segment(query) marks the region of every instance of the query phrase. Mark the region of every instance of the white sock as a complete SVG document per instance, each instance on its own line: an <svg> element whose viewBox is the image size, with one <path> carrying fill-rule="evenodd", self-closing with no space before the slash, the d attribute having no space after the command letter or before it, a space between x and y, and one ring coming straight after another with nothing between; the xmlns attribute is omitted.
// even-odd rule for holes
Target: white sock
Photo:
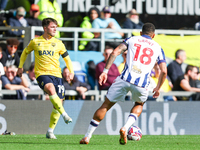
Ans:
<svg viewBox="0 0 200 150"><path fill-rule="evenodd" d="M85 137L87 137L91 138L93 133L98 126L100 122L96 121L97 120L92 119L88 128L88 130L86 134L85 133Z"/></svg>
<svg viewBox="0 0 200 150"><path fill-rule="evenodd" d="M53 134L54 129L50 128L48 128L48 132L52 132Z"/></svg>
<svg viewBox="0 0 200 150"><path fill-rule="evenodd" d="M131 115L129 115L125 125L124 126L126 129L127 131L129 129L132 124L133 126L133 124L137 119L138 118L136 114L132 113L129 114Z"/></svg>
<svg viewBox="0 0 200 150"><path fill-rule="evenodd" d="M61 115L63 116L61 117L67 116L69 115L65 112L64 111Z"/></svg>

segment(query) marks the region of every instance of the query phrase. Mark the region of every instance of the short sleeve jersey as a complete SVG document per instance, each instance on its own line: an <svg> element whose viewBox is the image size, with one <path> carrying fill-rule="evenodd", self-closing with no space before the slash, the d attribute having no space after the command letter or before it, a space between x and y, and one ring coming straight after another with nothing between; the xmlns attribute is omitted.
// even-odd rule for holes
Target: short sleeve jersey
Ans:
<svg viewBox="0 0 200 150"><path fill-rule="evenodd" d="M30 52L34 50L35 60L35 74L36 78L41 75L50 75L62 78L61 73L60 63L59 61L60 55L64 54L67 51L63 43L59 40L53 37L49 40L44 39L43 36L41 36L31 40L27 47L23 50L25 51L29 54Z"/></svg>
<svg viewBox="0 0 200 150"><path fill-rule="evenodd" d="M142 35L144 36L133 36L124 40L124 44L126 44L128 48L127 56L126 57L126 61L124 69L120 75L121 79L133 84L147 89L149 84L150 84L150 74L152 69L156 62L156 60L159 65L162 61L166 63L165 56L164 52L160 45L151 39L152 38L146 35Z"/></svg>

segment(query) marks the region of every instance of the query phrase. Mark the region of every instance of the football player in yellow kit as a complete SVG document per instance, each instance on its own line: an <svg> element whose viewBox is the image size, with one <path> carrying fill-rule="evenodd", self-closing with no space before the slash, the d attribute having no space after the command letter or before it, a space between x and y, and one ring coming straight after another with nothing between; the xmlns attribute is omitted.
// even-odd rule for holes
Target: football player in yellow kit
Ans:
<svg viewBox="0 0 200 150"><path fill-rule="evenodd" d="M63 43L59 40L54 37L56 33L57 23L56 19L50 18L47 18L43 19L42 24L44 30L44 34L42 36L32 39L28 45L23 51L20 58L20 63L18 69L18 74L21 78L23 71L23 65L29 53L30 54L34 49L35 61L35 75L38 83L41 89L43 89L49 96L50 100L54 106L50 117L50 122L48 130L46 136L46 138L55 139L57 139L56 138L53 132L61 114L64 120L67 124L72 122L72 120L65 111L62 103L65 96L65 90L61 74L61 71L59 59L60 55L62 56L70 72L68 76L69 83L72 79L73 81L74 73L72 63L67 51Z"/></svg>

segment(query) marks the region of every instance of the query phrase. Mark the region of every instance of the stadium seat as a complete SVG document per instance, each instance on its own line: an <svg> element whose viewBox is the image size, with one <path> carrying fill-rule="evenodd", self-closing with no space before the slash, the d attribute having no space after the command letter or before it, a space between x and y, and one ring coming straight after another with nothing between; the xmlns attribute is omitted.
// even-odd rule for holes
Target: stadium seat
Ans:
<svg viewBox="0 0 200 150"><path fill-rule="evenodd" d="M82 68L80 62L76 61L72 61L73 69L74 67L74 72L77 77L79 81L83 82L87 82L87 77L86 73Z"/></svg>

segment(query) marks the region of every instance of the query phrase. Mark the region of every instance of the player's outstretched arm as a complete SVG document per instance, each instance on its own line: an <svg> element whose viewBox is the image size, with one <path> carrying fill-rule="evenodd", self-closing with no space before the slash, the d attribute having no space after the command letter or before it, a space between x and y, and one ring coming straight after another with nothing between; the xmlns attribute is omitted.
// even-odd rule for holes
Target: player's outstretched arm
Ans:
<svg viewBox="0 0 200 150"><path fill-rule="evenodd" d="M122 43L122 45L121 43L118 47L114 49L112 53L110 55L106 63L106 64L105 68L108 69L111 67L117 56L123 53L127 50L127 46L126 45Z"/></svg>
<svg viewBox="0 0 200 150"><path fill-rule="evenodd" d="M161 70L161 71L158 82L157 86L155 87L153 91L154 93L153 97L156 98L159 96L160 92L159 91L166 78L167 74L167 69L165 61L164 63L160 63L159 66Z"/></svg>
<svg viewBox="0 0 200 150"><path fill-rule="evenodd" d="M68 69L70 72L67 78L69 84L73 79L74 77L74 72L72 62L68 54L65 58L64 56L63 58L66 64Z"/></svg>
<svg viewBox="0 0 200 150"><path fill-rule="evenodd" d="M115 49L110 55L106 63L106 65L103 72L99 77L99 84L101 85L106 83L107 79L107 74L110 67L111 67L117 56L121 54L127 50L127 46L126 45L122 43L123 44L121 44L116 48Z"/></svg>
<svg viewBox="0 0 200 150"><path fill-rule="evenodd" d="M28 55L28 52L27 54L25 48L22 53L20 58L20 62L18 68L17 75L20 77L22 77L23 70L23 66L26 59Z"/></svg>

